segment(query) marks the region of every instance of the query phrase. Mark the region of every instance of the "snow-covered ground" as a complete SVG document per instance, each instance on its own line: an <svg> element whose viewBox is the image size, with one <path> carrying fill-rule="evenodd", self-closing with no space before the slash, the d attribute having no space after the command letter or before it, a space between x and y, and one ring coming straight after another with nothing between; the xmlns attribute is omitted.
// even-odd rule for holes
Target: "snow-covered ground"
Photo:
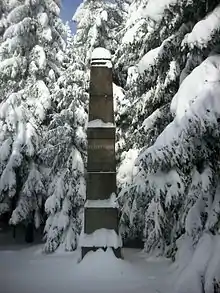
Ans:
<svg viewBox="0 0 220 293"><path fill-rule="evenodd" d="M128 249L123 249L124 260L115 258L111 249L105 252L101 250L87 254L83 261L79 262L79 252L67 253L58 252L50 255L45 255L41 253L42 245L26 248L21 248L14 250L0 250L0 292L9 293L85 293L104 293L108 292L123 293L166 293L171 292L171 268L169 260L162 259L158 260L146 260L144 255L140 250Z"/></svg>

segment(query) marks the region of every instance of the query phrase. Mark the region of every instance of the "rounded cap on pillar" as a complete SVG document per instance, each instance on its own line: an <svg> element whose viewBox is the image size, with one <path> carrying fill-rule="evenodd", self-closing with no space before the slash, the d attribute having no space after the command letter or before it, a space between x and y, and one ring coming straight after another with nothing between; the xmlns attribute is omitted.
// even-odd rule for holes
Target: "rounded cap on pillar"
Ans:
<svg viewBox="0 0 220 293"><path fill-rule="evenodd" d="M92 60L103 59L111 60L111 55L110 51L104 48L100 47L96 48L95 48L92 54L91 60L92 58Z"/></svg>
<svg viewBox="0 0 220 293"><path fill-rule="evenodd" d="M110 51L104 48L100 47L96 48L95 48L92 54L91 59L91 65L94 66L100 66L107 67L111 68L112 66L111 59L111 55Z"/></svg>

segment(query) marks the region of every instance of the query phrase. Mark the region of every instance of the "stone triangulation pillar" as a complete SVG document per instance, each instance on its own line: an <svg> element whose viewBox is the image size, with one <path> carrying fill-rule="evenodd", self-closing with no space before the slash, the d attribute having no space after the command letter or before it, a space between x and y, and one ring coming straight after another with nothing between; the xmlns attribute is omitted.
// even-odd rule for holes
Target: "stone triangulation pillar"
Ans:
<svg viewBox="0 0 220 293"><path fill-rule="evenodd" d="M100 248L106 248L111 247L114 251L117 257L121 257L121 240L118 229L118 212L117 205L115 201L116 187L116 172L115 149L115 132L114 115L111 55L109 51L103 48L96 48L92 55L91 67L90 88L89 115L89 119L87 131L88 145L87 183L87 195L84 212L84 227L80 239L80 245L82 248L82 258L89 251L94 251Z"/></svg>

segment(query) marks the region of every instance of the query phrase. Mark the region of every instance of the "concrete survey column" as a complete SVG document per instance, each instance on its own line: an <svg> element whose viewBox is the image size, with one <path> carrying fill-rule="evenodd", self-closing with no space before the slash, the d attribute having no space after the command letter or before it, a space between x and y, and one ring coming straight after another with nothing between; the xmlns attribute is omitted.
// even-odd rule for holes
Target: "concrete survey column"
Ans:
<svg viewBox="0 0 220 293"><path fill-rule="evenodd" d="M89 114L89 119L87 131L88 145L87 183L87 198L84 211L84 227L83 232L80 237L80 245L82 248L82 258L89 250L96 250L99 248L106 248L111 247L117 256L121 257L121 239L118 232L118 212L117 205L115 201L116 193L116 172L115 149L115 132L114 115L111 56L109 51L103 48L96 48L92 55L91 66L90 89Z"/></svg>

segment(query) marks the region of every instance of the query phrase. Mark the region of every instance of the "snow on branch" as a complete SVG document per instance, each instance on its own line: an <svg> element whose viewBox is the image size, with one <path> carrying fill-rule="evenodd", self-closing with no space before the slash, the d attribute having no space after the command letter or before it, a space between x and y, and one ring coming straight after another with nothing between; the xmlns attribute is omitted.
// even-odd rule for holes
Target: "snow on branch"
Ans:
<svg viewBox="0 0 220 293"><path fill-rule="evenodd" d="M138 162L144 162L144 167L151 172L151 168L154 168L158 166L169 167L176 166L185 162L192 161L193 156L195 156L195 149L197 145L194 140L202 139L203 135L208 132L215 136L219 133L213 130L219 129L218 124L218 119L220 116L220 102L219 98L220 94L220 55L214 55L209 57L199 66L194 69L190 75L186 77L172 101L171 106L171 110L175 116L174 120L169 124L157 139L154 145L141 153L138 159Z"/></svg>
<svg viewBox="0 0 220 293"><path fill-rule="evenodd" d="M207 45L212 39L215 33L219 34L220 26L220 5L218 6L217 6L215 10L210 13L206 18L198 22L194 27L191 33L187 34L184 39L182 43L182 46L189 46L190 48L197 47L201 49L204 47L207 47Z"/></svg>

